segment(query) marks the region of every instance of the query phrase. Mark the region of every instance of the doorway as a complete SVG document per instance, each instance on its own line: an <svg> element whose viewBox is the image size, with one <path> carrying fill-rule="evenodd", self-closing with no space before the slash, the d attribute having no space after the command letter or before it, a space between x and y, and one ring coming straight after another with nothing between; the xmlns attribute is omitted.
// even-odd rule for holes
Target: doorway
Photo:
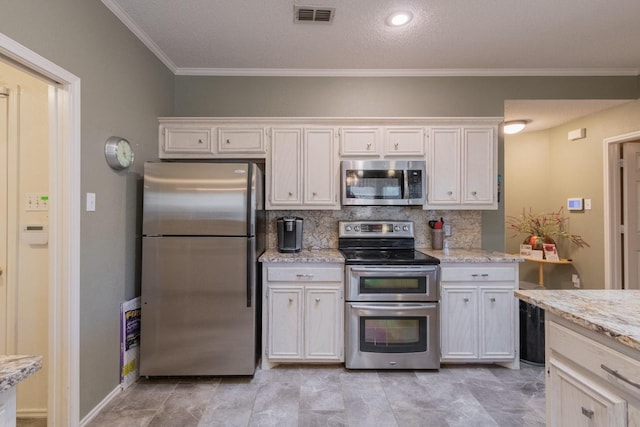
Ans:
<svg viewBox="0 0 640 427"><path fill-rule="evenodd" d="M80 79L72 74L20 44L0 33L0 61L11 64L59 84L49 89L49 121L51 125L49 133L50 149L48 173L49 179L49 208L48 304L48 350L46 355L50 368L47 373L48 426L77 426L79 422L79 322L80 180Z"/></svg>
<svg viewBox="0 0 640 427"><path fill-rule="evenodd" d="M604 140L605 199L605 289L640 289L638 250L640 245L636 231L640 226L639 220L640 210L637 194L640 177L640 163L640 131L608 138Z"/></svg>

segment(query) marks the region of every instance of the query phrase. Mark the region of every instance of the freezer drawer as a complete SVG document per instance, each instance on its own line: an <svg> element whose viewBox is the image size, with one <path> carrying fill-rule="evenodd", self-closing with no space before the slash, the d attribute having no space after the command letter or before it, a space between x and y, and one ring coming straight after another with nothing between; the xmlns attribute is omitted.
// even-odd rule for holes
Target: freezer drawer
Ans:
<svg viewBox="0 0 640 427"><path fill-rule="evenodd" d="M181 375L250 375L254 373L256 361L256 296L254 238L226 237L144 237L143 242L142 283L141 353L140 374L150 376Z"/></svg>

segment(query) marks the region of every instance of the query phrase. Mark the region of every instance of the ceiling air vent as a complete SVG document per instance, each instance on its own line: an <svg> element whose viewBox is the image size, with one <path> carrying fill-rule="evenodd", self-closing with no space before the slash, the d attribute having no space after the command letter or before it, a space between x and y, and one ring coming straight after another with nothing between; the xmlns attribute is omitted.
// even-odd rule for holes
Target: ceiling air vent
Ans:
<svg viewBox="0 0 640 427"><path fill-rule="evenodd" d="M294 22L305 23L331 23L333 19L335 12L335 8L321 8L309 6L294 6Z"/></svg>

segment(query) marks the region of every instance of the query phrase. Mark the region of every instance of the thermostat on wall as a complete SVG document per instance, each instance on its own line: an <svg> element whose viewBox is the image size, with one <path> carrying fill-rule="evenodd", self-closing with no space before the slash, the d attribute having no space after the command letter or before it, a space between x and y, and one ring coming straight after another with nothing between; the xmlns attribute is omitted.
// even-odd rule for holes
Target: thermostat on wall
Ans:
<svg viewBox="0 0 640 427"><path fill-rule="evenodd" d="M582 198L568 198L567 203L567 207L569 211L583 211L584 209L584 199Z"/></svg>

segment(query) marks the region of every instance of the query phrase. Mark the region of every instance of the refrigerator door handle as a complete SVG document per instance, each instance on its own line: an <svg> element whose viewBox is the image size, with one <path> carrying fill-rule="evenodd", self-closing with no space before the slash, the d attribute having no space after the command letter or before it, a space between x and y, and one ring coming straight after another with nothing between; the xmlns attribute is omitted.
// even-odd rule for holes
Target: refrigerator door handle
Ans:
<svg viewBox="0 0 640 427"><path fill-rule="evenodd" d="M246 305L248 308L252 307L252 297L254 284L256 280L256 267L255 238L249 238L247 246L247 272L246 295Z"/></svg>

